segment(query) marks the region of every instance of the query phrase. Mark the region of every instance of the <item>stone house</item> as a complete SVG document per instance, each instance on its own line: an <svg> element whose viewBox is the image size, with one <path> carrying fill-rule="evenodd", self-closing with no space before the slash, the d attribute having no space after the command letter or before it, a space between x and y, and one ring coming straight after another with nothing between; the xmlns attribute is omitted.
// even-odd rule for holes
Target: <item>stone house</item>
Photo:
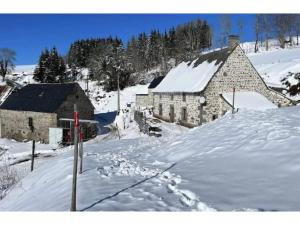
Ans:
<svg viewBox="0 0 300 225"><path fill-rule="evenodd" d="M29 84L20 89L15 89L6 99L0 107L0 137L11 138L19 141L32 139L46 143L49 143L49 128L61 126L60 118L73 118L74 103L77 104L79 116L80 119L90 120L94 120L94 108L88 97L77 83L67 83L63 84Z"/></svg>
<svg viewBox="0 0 300 225"><path fill-rule="evenodd" d="M140 109L143 108L148 107L152 107L154 103L153 100L153 92L154 88L156 88L164 78L164 76L159 76L155 78L154 78L150 84L149 85L147 91L147 93L140 93L136 94L136 104Z"/></svg>
<svg viewBox="0 0 300 225"><path fill-rule="evenodd" d="M229 47L201 55L200 57L190 62L183 62L171 70L155 89L151 90L153 97L153 115L168 122L178 122L183 125L190 127L201 125L203 123L214 120L234 108L247 108L258 109L263 105L271 108L291 105L292 101L283 95L268 87L249 60L240 46L238 36L229 36Z"/></svg>

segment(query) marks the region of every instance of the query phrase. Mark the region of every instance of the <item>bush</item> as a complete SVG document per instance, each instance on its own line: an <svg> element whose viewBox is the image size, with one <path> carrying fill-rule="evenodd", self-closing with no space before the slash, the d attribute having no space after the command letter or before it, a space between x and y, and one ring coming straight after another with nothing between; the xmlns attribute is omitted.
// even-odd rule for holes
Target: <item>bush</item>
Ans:
<svg viewBox="0 0 300 225"><path fill-rule="evenodd" d="M0 200L4 198L7 192L7 190L15 184L17 183L18 179L18 177L16 171L10 166L9 165L7 158L5 154L4 153L1 157L0 155L0 192Z"/></svg>

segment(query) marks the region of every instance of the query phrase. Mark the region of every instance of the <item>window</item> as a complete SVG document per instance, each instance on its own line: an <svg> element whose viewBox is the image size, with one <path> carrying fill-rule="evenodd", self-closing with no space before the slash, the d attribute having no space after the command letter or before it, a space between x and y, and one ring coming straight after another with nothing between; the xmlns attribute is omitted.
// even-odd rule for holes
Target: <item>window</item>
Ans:
<svg viewBox="0 0 300 225"><path fill-rule="evenodd" d="M159 104L159 114L161 117L163 113L162 109L163 111L162 107L162 104Z"/></svg>
<svg viewBox="0 0 300 225"><path fill-rule="evenodd" d="M160 93L159 98L162 99L162 94L161 95Z"/></svg>
<svg viewBox="0 0 300 225"><path fill-rule="evenodd" d="M33 118L31 117L29 117L28 120L28 125L31 131L32 133L34 129L33 121Z"/></svg>
<svg viewBox="0 0 300 225"><path fill-rule="evenodd" d="M213 120L217 119L217 115L212 115L212 120Z"/></svg>
<svg viewBox="0 0 300 225"><path fill-rule="evenodd" d="M223 76L227 76L227 72L225 72L224 71Z"/></svg>
<svg viewBox="0 0 300 225"><path fill-rule="evenodd" d="M183 107L182 110L182 119L183 121L187 121L187 111L186 107Z"/></svg>
<svg viewBox="0 0 300 225"><path fill-rule="evenodd" d="M174 99L174 95L172 93L171 95L171 101L175 100Z"/></svg>
<svg viewBox="0 0 300 225"><path fill-rule="evenodd" d="M182 98L182 99L185 103L186 99L186 93L183 93Z"/></svg>

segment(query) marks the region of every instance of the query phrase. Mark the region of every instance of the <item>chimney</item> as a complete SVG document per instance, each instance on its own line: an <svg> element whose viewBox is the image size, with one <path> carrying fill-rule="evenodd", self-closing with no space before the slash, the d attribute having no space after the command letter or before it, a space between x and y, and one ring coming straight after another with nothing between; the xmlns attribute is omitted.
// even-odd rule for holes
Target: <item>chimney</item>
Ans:
<svg viewBox="0 0 300 225"><path fill-rule="evenodd" d="M239 43L239 36L237 35L229 35L228 38L228 42L229 50L233 50Z"/></svg>

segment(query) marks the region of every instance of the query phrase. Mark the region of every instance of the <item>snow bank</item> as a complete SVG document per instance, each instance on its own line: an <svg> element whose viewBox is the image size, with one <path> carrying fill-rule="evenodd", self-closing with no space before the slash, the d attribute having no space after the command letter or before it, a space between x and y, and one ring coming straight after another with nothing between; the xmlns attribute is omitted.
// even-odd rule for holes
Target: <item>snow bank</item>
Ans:
<svg viewBox="0 0 300 225"><path fill-rule="evenodd" d="M235 108L249 109L256 110L264 110L268 109L277 108L278 107L271 102L267 99L267 98L256 92L235 92L235 101L234 99ZM223 93L222 95L228 103L232 105L233 103L233 92L229 92L227 93Z"/></svg>
<svg viewBox="0 0 300 225"><path fill-rule="evenodd" d="M183 62L176 67L170 70L169 72L159 85L152 92L196 92L201 91L205 88L207 84L214 74L218 69L221 64L222 63L216 64L216 60L211 62L205 61L194 68L194 63L198 60L194 60L189 66L189 62Z"/></svg>

